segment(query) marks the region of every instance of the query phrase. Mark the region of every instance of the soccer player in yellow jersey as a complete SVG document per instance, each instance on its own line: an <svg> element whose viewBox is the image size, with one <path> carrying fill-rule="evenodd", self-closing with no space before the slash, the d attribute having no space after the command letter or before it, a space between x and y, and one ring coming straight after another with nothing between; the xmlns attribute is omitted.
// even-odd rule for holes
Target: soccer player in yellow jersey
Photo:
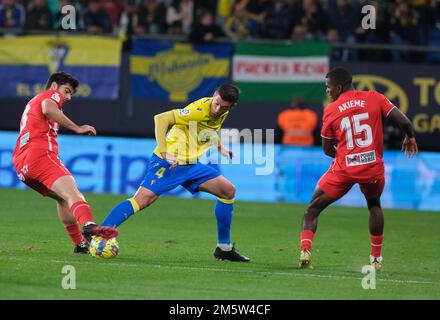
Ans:
<svg viewBox="0 0 440 320"><path fill-rule="evenodd" d="M230 231L235 192L235 187L214 168L200 163L198 159L212 147L216 147L223 156L232 157L233 153L222 145L218 136L219 131L229 112L238 102L240 92L238 88L231 84L224 84L215 91L212 97L202 98L190 104L183 109L176 109L159 114L154 117L157 146L148 165L148 171L144 180L134 196L114 207L101 225L117 227L135 213L149 206L163 193L181 185L193 194L199 191L209 192L218 198L215 209L218 235L217 240L217 246L214 252L214 257L218 259L243 262L249 262L249 258L239 254L231 244Z"/></svg>

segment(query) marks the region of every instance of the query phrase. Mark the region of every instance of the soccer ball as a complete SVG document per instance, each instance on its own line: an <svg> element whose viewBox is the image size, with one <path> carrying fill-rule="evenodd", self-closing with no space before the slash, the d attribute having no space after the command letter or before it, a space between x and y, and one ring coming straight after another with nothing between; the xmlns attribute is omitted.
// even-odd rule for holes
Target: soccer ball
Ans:
<svg viewBox="0 0 440 320"><path fill-rule="evenodd" d="M116 238L112 238L108 239L98 236L92 236L89 248L90 255L99 258L112 258L117 256L119 252L119 244Z"/></svg>

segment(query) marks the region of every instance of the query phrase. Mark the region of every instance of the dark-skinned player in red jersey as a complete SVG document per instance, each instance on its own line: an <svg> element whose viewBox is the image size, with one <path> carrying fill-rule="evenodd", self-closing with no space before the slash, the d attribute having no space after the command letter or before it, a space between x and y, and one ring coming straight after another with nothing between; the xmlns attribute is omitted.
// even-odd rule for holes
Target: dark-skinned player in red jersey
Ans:
<svg viewBox="0 0 440 320"><path fill-rule="evenodd" d="M88 253L88 245L93 234L106 238L117 237L118 231L114 228L98 226L93 219L91 210L83 195L79 191L72 175L58 157L58 149L57 136L59 125L78 134L96 135L96 129L89 125L78 126L61 112L63 103L70 101L79 84L77 80L67 73L62 72L52 74L47 81L46 90L29 101L22 115L20 125L20 132L13 154L13 163L19 179L31 188L43 195L56 200L58 216L65 226L67 232L75 246L74 253ZM78 222L84 227L81 231Z"/></svg>
<svg viewBox="0 0 440 320"><path fill-rule="evenodd" d="M380 202L380 197L385 185L383 153L383 136L382 119L385 117L397 123L406 136L403 142L402 150L410 158L419 151L410 120L383 95L375 91L358 91L354 89L351 75L346 69L338 67L331 70L326 76L326 91L332 101L324 111L323 124L321 133L324 153L329 156L335 158L329 169L320 179L302 221L300 268L312 268L311 257L313 236L316 232L319 214L328 206L346 194L354 184L358 183L365 197L370 214L369 223L371 246L370 263L377 270L382 269L382 250L384 223L384 218Z"/></svg>

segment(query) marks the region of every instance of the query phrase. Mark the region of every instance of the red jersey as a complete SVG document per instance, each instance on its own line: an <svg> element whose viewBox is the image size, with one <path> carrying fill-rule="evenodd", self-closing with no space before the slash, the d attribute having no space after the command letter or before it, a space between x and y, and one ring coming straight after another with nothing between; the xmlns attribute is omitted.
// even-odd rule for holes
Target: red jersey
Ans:
<svg viewBox="0 0 440 320"><path fill-rule="evenodd" d="M336 174L345 178L361 181L366 180L373 180L384 175L383 150L383 137L382 118L387 116L395 106L383 95L375 91L364 91L350 90L341 94L336 101L330 103L324 111L323 124L321 134L323 138L336 138L338 142L335 159L332 164L331 169Z"/></svg>
<svg viewBox="0 0 440 320"><path fill-rule="evenodd" d="M58 154L58 150L57 135L59 127L59 124L52 120L46 118L42 111L42 104L43 100L48 99L52 100L57 105L60 110L62 110L62 94L56 90L48 90L39 94L29 101L22 115L20 123L20 133L17 140L14 152L14 157L29 149L44 149Z"/></svg>

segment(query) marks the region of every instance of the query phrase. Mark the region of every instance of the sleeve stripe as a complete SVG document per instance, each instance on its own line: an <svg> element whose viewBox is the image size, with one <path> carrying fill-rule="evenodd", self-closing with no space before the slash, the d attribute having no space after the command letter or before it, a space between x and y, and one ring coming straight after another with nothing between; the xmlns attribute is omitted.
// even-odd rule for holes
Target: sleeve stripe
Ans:
<svg viewBox="0 0 440 320"><path fill-rule="evenodd" d="M327 139L334 139L337 137L328 137L321 134L321 137Z"/></svg>
<svg viewBox="0 0 440 320"><path fill-rule="evenodd" d="M390 109L386 115L387 118L388 116L393 109L396 108L397 108L397 107L393 105L394 106Z"/></svg>

